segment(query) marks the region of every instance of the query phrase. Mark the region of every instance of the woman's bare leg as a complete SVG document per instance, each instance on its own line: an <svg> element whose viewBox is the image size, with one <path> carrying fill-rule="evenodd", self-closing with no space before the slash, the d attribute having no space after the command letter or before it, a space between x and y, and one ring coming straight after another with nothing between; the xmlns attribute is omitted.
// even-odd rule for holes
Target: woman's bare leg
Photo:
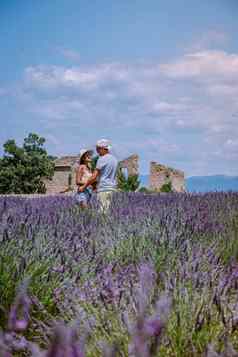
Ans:
<svg viewBox="0 0 238 357"><path fill-rule="evenodd" d="M87 208L88 206L89 205L85 202L81 202L80 205L81 208Z"/></svg>

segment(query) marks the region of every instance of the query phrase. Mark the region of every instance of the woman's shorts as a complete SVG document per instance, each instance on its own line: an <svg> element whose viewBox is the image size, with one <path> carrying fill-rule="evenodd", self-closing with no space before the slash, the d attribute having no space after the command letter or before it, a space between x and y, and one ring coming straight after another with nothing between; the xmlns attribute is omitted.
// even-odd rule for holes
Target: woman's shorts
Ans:
<svg viewBox="0 0 238 357"><path fill-rule="evenodd" d="M77 192L75 196L76 201L79 203L81 203L88 204L91 198L92 194L90 189L86 189L82 192Z"/></svg>

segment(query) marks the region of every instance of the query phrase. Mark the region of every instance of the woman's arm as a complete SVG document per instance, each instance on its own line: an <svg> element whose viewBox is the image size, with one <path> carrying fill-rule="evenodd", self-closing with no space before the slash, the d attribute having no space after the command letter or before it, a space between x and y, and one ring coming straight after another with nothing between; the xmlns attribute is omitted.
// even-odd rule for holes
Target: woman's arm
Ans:
<svg viewBox="0 0 238 357"><path fill-rule="evenodd" d="M100 174L100 172L97 168L93 173L91 178L81 187L79 189L80 192L82 192L89 186L96 182L97 179Z"/></svg>
<svg viewBox="0 0 238 357"><path fill-rule="evenodd" d="M82 185L86 182L82 182L82 178L84 173L84 166L82 165L80 165L77 170L76 175L76 185Z"/></svg>

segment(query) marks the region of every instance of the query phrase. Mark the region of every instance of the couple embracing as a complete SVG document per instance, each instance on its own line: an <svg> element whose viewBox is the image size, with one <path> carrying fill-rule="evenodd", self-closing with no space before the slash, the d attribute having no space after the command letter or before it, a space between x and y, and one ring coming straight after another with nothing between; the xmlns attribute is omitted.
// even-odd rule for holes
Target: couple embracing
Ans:
<svg viewBox="0 0 238 357"><path fill-rule="evenodd" d="M118 162L116 158L110 153L111 145L109 141L105 139L102 139L96 142L96 150L99 156L99 157L96 163L96 167L93 171L92 166L92 157L93 151L84 149L80 153L80 159L79 166L76 173L76 183L78 187L78 191L76 195L76 198L79 203L81 207L87 207L90 201L91 197L93 191L96 191L98 199L103 210L107 210L110 204L112 195L116 190L117 183L116 181L116 177Z"/></svg>

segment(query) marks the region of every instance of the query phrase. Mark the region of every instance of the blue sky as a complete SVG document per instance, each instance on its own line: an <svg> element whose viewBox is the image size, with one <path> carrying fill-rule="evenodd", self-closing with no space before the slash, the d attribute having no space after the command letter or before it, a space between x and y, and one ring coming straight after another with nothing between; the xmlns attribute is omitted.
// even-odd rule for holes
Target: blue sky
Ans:
<svg viewBox="0 0 238 357"><path fill-rule="evenodd" d="M238 175L238 44L237 40L238 26L238 4L236 0L148 0L95 1L65 0L38 1L0 0L0 39L2 46L0 80L0 115L1 121L0 146L9 138L15 138L19 144L29 132L35 132L45 137L48 151L53 155L77 154L82 146L94 146L95 140L105 137L111 139L116 154L120 159L134 152L140 155L141 173L149 171L149 161L156 161L185 171L186 176L219 174Z"/></svg>

